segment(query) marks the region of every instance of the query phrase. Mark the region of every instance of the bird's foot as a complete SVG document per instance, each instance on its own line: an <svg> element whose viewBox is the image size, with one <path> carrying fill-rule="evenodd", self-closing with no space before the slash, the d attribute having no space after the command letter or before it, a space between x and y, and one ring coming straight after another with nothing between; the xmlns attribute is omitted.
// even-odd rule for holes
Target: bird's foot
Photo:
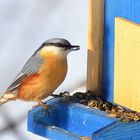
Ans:
<svg viewBox="0 0 140 140"><path fill-rule="evenodd" d="M44 103L39 105L46 110L49 110L50 106L47 104Z"/></svg>
<svg viewBox="0 0 140 140"><path fill-rule="evenodd" d="M38 105L35 106L40 106L47 111L47 112L50 118L49 108L50 110L51 107L47 104L46 104L40 100L39 100L35 98L34 101L38 102Z"/></svg>
<svg viewBox="0 0 140 140"><path fill-rule="evenodd" d="M44 103L45 104L41 104L41 107L44 108L47 113L50 119L50 114L49 110L50 106L49 105Z"/></svg>
<svg viewBox="0 0 140 140"><path fill-rule="evenodd" d="M42 105L38 103L38 104L35 105L31 108L34 108L40 106L44 108L46 110L47 110L51 107L47 104L43 103L43 105ZM47 108L47 106L48 106L48 107Z"/></svg>

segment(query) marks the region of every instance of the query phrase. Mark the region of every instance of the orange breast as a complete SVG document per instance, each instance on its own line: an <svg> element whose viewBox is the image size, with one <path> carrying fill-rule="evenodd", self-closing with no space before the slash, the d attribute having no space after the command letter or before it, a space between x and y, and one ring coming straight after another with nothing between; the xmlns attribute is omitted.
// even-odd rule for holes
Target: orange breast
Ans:
<svg viewBox="0 0 140 140"><path fill-rule="evenodd" d="M18 90L19 99L29 101L34 100L34 98L37 98L41 100L44 99L54 92L55 89L62 83L65 78L67 71L67 59L61 58L58 59L54 58L50 58L45 61L40 68L39 72L36 74L32 74L34 75L29 76L23 80L21 85Z"/></svg>

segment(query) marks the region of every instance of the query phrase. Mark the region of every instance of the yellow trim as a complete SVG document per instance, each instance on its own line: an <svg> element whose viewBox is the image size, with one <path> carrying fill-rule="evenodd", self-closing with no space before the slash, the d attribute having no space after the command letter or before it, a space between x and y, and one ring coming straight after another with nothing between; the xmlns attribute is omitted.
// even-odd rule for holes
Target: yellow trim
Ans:
<svg viewBox="0 0 140 140"><path fill-rule="evenodd" d="M120 18L116 18L115 21L115 58L114 77L114 101L119 104L127 107L134 110L139 111L140 111L140 25L137 24L129 21L125 19Z"/></svg>
<svg viewBox="0 0 140 140"><path fill-rule="evenodd" d="M102 71L102 55L103 39L104 15L104 0L89 0L89 20L88 43L88 54L87 71L87 90L90 90L95 92L95 94L99 95L101 91L101 87Z"/></svg>

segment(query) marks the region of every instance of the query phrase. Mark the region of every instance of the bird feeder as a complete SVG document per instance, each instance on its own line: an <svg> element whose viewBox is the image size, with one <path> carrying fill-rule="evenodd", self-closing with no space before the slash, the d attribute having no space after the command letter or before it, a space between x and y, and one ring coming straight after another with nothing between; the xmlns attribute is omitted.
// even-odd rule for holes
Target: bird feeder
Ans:
<svg viewBox="0 0 140 140"><path fill-rule="evenodd" d="M90 90L101 96L105 99L111 102L139 112L140 110L140 90L139 81L140 77L139 73L140 69L140 12L140 4L139 0L89 0L89 23L88 46L88 54L87 77L87 90ZM83 139L106 140L140 140L140 121L136 122L121 122L116 118L109 118L106 112L90 108L84 105L78 103L60 102L60 99L54 98L47 101L47 104L54 107L50 111L51 118L49 117L46 111L40 107L37 107L29 111L28 118L28 130L38 135L45 137L49 139L58 140L79 140Z"/></svg>

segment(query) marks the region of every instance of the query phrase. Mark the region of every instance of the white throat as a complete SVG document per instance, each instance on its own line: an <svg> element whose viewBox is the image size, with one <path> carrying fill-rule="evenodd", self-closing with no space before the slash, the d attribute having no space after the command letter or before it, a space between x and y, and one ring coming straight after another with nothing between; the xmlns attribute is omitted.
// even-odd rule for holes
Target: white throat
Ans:
<svg viewBox="0 0 140 140"><path fill-rule="evenodd" d="M57 55L63 56L67 56L67 54L71 51L69 50L64 50L63 48L54 46L46 46L45 49L46 51Z"/></svg>

